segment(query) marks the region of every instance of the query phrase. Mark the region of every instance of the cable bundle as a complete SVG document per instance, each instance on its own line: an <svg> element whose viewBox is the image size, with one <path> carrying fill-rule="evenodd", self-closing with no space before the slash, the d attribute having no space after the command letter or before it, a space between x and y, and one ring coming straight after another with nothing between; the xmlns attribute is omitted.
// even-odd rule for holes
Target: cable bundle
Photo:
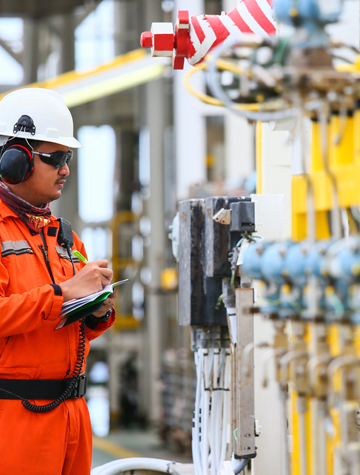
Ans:
<svg viewBox="0 0 360 475"><path fill-rule="evenodd" d="M192 449L194 466L196 475L218 475L226 455L227 441L228 416L229 398L229 378L230 374L229 367L229 354L226 349L211 349L200 349L195 352L195 361L197 376L197 381L195 401L194 420L192 435Z"/></svg>

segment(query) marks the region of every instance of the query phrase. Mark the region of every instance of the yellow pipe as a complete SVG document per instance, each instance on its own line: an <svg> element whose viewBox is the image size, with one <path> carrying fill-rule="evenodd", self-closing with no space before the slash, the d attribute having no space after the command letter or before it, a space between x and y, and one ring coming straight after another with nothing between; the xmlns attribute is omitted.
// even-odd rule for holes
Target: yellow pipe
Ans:
<svg viewBox="0 0 360 475"><path fill-rule="evenodd" d="M360 164L360 101L358 101L356 108L354 112L354 138L353 136L354 144L354 163Z"/></svg>
<svg viewBox="0 0 360 475"><path fill-rule="evenodd" d="M184 77L184 86L189 92L203 102L211 105L224 107L224 105L222 101L199 91L192 87L190 83L190 80L193 75L200 71L205 71L207 68L207 63L201 63L188 71ZM285 106L283 101L277 100L267 102L248 104L238 104L234 107L240 111L264 111L283 110ZM218 69L224 71L229 71L238 75L242 72L235 64L222 60L218 60L217 65Z"/></svg>
<svg viewBox="0 0 360 475"><path fill-rule="evenodd" d="M102 73L110 72L120 66L124 66L141 61L147 56L147 52L143 49L137 49L115 58L111 61L86 72L79 72L75 70L73 71L67 72L53 78L40 82L32 83L25 86L31 88L37 87L40 88L56 89L62 86L68 86L74 83L97 76ZM0 95L0 100L11 91L10 90L1 94ZM16 88L12 90L18 89Z"/></svg>
<svg viewBox="0 0 360 475"><path fill-rule="evenodd" d="M331 117L330 127L329 154L329 164L332 169L343 165L352 164L354 161L354 120L353 116L348 116L342 117L338 114L332 114Z"/></svg>

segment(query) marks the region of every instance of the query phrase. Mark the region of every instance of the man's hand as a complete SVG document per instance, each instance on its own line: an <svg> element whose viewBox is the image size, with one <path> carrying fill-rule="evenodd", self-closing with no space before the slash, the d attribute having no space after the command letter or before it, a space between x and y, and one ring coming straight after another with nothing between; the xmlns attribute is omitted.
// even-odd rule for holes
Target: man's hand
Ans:
<svg viewBox="0 0 360 475"><path fill-rule="evenodd" d="M116 292L114 289L114 292L109 295L103 303L99 310L95 312L92 313L92 315L98 318L102 317L113 307L115 303Z"/></svg>
<svg viewBox="0 0 360 475"><path fill-rule="evenodd" d="M113 271L108 268L108 260L98 260L89 263L84 267L72 278L60 284L63 294L64 302L75 298L76 299L84 297L96 292L100 291L111 282L113 275Z"/></svg>

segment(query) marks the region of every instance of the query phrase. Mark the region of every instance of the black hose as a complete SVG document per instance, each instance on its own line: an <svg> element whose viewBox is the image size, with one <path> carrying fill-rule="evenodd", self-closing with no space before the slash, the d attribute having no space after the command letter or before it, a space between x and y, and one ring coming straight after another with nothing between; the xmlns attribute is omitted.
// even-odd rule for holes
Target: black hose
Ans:
<svg viewBox="0 0 360 475"><path fill-rule="evenodd" d="M33 404L28 400L22 400L22 405L28 410L32 412L39 413L43 413L48 412L56 408L72 395L73 392L79 382L80 376L81 371L85 356L85 327L84 318L80 322L79 342L77 359L74 370L73 376L67 388L57 399L50 403L45 405L37 405Z"/></svg>
<svg viewBox="0 0 360 475"><path fill-rule="evenodd" d="M234 474L237 475L243 470L245 469L245 468L248 464L250 460L251 459L242 459L240 463L234 470Z"/></svg>
<svg viewBox="0 0 360 475"><path fill-rule="evenodd" d="M50 403L46 405L40 405L40 406L32 404L29 400L25 399L22 400L22 405L28 410L32 412L41 413L48 412L56 408L71 396L76 387L79 383L81 371L85 356L85 320L84 318L80 320L79 333L79 341L77 359L75 366L73 375L67 388L57 399ZM65 242L66 247L70 260L72 264L74 276L76 272L74 263L71 252L70 242Z"/></svg>

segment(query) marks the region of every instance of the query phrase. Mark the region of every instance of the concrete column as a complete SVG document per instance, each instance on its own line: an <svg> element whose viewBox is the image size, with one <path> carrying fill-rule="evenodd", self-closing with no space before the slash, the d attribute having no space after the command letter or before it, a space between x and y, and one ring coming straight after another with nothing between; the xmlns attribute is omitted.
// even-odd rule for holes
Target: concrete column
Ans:
<svg viewBox="0 0 360 475"><path fill-rule="evenodd" d="M119 156L120 160L118 164L118 175L116 178L119 182L119 188L120 192L117 200L116 207L117 211L131 210L132 193L134 192L134 185L137 178L136 174L137 170L135 152L135 148L138 138L138 134L134 132L132 124L125 128L121 127L117 134L117 150L119 150Z"/></svg>
<svg viewBox="0 0 360 475"><path fill-rule="evenodd" d="M158 422L160 417L161 399L159 380L161 369L161 360L164 342L162 321L163 317L163 298L159 293L161 271L164 265L165 242L164 183L164 134L167 116L166 110L168 101L164 92L164 80L160 79L149 83L140 89L138 98L139 110L139 128L144 128L149 138L147 146L150 159L150 183L147 198L144 203L144 214L148 216L151 222L151 231L149 244L144 250L145 266L150 268L152 278L146 294L145 317L143 325L142 339L140 351L140 401L141 409L147 416L150 422ZM152 22L163 22L163 13L161 7L161 0L137 0L138 22L140 31L150 30Z"/></svg>
<svg viewBox="0 0 360 475"><path fill-rule="evenodd" d="M164 135L166 114L163 94L164 80L158 80L147 84L146 89L146 114L150 137L150 194L147 204L147 214L151 221L151 241L147 251L147 264L151 270L152 279L147 297L146 326L146 338L148 346L146 350L147 357L145 361L146 368L145 375L148 381L148 413L151 421L159 420L161 406L159 380L161 369L161 358L164 345L164 297L159 293L161 272L165 263L165 243L166 235L165 231L164 194Z"/></svg>
<svg viewBox="0 0 360 475"><path fill-rule="evenodd" d="M253 172L255 168L254 157L254 139L253 126L249 125L246 119L237 116L233 113L229 112L225 114L225 151L226 155L225 162L226 179L246 177ZM228 13L234 9L239 1L235 0L223 0L223 9Z"/></svg>
<svg viewBox="0 0 360 475"><path fill-rule="evenodd" d="M116 28L115 43L115 54L120 55L138 48L140 47L140 35L138 23L139 23L138 14L138 1L134 0L130 2L114 2L114 21L117 26Z"/></svg>
<svg viewBox="0 0 360 475"><path fill-rule="evenodd" d="M176 166L177 178L177 191L178 199L183 199L188 198L188 192L190 185L206 181L206 127L205 118L203 114L204 109L202 103L185 89L183 82L185 73L192 67L185 60L185 65L184 70L175 71L173 76L174 78L174 108L175 144L177 167ZM205 5L203 0L175 0L174 16L173 20L175 23L178 10L188 10L191 15L205 14ZM204 90L204 84L203 77L200 73L192 78L192 85L199 90Z"/></svg>
<svg viewBox="0 0 360 475"><path fill-rule="evenodd" d="M24 81L24 85L29 84L37 81L37 75L38 67L40 63L39 44L40 20L36 19L31 19L29 18L24 20L24 32L23 37L24 49L23 53Z"/></svg>
<svg viewBox="0 0 360 475"><path fill-rule="evenodd" d="M64 73L75 69L75 18L72 12L71 13L62 15L61 20L61 45L60 68L60 73Z"/></svg>
<svg viewBox="0 0 360 475"><path fill-rule="evenodd" d="M81 233L82 224L79 216L78 207L78 175L77 152L70 166L70 175L67 180L61 199L53 203L51 207L55 215L60 216L71 222L74 230L79 234ZM59 67L59 74L73 70L75 67L75 50L74 43L75 39L74 32L74 18L72 13L63 15L59 19L59 30L61 43ZM76 121L75 115L74 131L75 135L77 131Z"/></svg>

